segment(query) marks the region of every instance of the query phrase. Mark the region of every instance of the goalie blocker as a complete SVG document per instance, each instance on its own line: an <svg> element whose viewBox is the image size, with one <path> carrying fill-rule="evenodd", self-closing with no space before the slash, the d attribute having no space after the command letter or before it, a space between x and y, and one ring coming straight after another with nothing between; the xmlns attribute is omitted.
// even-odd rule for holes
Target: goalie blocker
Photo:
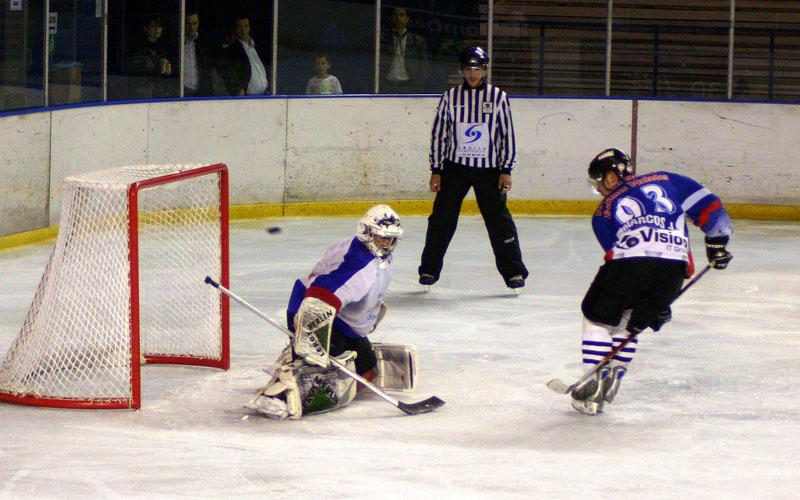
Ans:
<svg viewBox="0 0 800 500"><path fill-rule="evenodd" d="M294 352L311 364L326 368L331 364L328 358L329 354L333 320L336 314L336 309L322 300L312 297L306 297L302 302L295 321L299 328L293 340Z"/></svg>
<svg viewBox="0 0 800 500"><path fill-rule="evenodd" d="M274 364L275 370L271 379L246 406L273 419L298 419L305 415L333 410L347 405L355 398L357 390L355 381L332 366L322 367L308 364L302 359L293 359L291 349L288 345ZM415 388L417 377L417 363L416 350L411 346L386 343L373 344L378 362L373 383L384 390L409 392ZM351 351L346 351L335 358L349 368L354 370L356 354Z"/></svg>

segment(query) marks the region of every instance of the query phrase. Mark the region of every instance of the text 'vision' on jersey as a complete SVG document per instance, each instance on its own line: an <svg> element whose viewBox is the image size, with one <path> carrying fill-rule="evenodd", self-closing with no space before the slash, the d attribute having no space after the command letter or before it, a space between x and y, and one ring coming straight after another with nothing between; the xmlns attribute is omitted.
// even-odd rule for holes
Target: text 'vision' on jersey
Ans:
<svg viewBox="0 0 800 500"><path fill-rule="evenodd" d="M655 172L639 176L627 178L603 200L593 216L592 224L596 237L606 253L605 260L610 260L635 257L654 257L672 260L689 261L689 232L685 220L687 216L708 235L730 235L732 231L730 220L718 197L693 179L669 172Z"/></svg>

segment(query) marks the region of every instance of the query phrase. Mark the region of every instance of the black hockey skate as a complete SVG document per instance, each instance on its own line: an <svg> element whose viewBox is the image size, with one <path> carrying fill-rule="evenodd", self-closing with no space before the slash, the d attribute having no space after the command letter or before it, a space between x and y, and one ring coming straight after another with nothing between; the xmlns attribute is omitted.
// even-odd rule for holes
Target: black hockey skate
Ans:
<svg viewBox="0 0 800 500"><path fill-rule="evenodd" d="M521 288L525 286L525 281L522 275L515 275L508 279L507 284L508 288L513 289L517 289Z"/></svg>
<svg viewBox="0 0 800 500"><path fill-rule="evenodd" d="M613 402L619 389L622 379L626 373L626 366L616 366L612 368L610 373L604 381L603 399L605 404L609 404Z"/></svg>
<svg viewBox="0 0 800 500"><path fill-rule="evenodd" d="M424 286L430 286L434 284L437 280L433 275L424 273L419 276L419 284L423 285Z"/></svg>
<svg viewBox="0 0 800 500"><path fill-rule="evenodd" d="M573 408L582 413L589 415L595 415L603 411L605 400L606 386L608 377L610 370L605 367L597 371L594 378L589 380L583 385L573 390L571 394Z"/></svg>

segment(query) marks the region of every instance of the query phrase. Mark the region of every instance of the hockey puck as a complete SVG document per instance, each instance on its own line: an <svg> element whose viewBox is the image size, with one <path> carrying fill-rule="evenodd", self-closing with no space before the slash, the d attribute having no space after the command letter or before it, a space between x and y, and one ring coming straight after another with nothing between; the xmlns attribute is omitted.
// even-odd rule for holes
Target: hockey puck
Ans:
<svg viewBox="0 0 800 500"><path fill-rule="evenodd" d="M282 232L282 230L280 227L274 226L273 227L269 227L265 230L270 234L278 234Z"/></svg>

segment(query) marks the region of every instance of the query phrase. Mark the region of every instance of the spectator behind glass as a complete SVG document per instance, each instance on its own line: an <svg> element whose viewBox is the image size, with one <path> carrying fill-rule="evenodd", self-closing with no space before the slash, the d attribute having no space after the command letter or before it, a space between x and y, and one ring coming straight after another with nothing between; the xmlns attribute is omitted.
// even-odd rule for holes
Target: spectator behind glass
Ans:
<svg viewBox="0 0 800 500"><path fill-rule="evenodd" d="M334 76L329 73L331 66L329 57L325 54L319 54L315 60L315 67L317 75L309 80L306 89L306 94L313 95L341 95L343 92L339 80Z"/></svg>
<svg viewBox="0 0 800 500"><path fill-rule="evenodd" d="M221 85L215 85L215 81L218 79L215 68L219 56L218 51L199 34L200 18L198 11L190 11L186 17L185 24L184 57L184 73L183 77L184 91L184 96L188 97L216 95L215 88Z"/></svg>
<svg viewBox="0 0 800 500"><path fill-rule="evenodd" d="M170 77L173 72L167 49L162 39L163 29L163 23L159 17L148 17L142 28L142 38L133 49L127 63L127 73L130 77L131 90L130 95L134 98L175 97L177 93L176 85Z"/></svg>
<svg viewBox="0 0 800 500"><path fill-rule="evenodd" d="M392 29L390 33L382 34L381 41L380 92L385 93L425 93L428 73L428 53L427 44L423 36L409 32L407 28L410 19L405 8L397 7L392 9L391 23Z"/></svg>
<svg viewBox="0 0 800 500"><path fill-rule="evenodd" d="M226 73L226 85L228 92L232 95L264 95L268 88L267 72L253 40L250 35L250 21L248 15L238 15L235 20L234 29L236 40L225 49L229 67Z"/></svg>
<svg viewBox="0 0 800 500"><path fill-rule="evenodd" d="M226 24L224 32L224 40L222 46L223 49L226 49L237 40L235 30L233 26Z"/></svg>

